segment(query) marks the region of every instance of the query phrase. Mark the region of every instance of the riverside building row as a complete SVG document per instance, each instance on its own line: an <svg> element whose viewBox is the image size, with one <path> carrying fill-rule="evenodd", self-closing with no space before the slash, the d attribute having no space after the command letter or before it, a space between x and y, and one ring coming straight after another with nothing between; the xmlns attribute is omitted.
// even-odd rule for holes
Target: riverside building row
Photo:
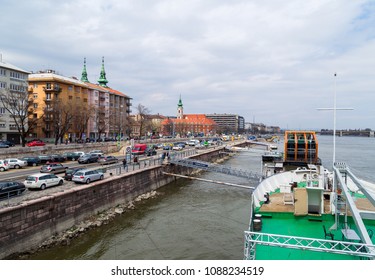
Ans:
<svg viewBox="0 0 375 280"><path fill-rule="evenodd" d="M89 138L95 139L102 138L141 137L145 135L194 135L198 134L211 135L218 133L242 133L244 129L244 118L234 114L184 114L181 96L177 108L177 117L166 117L159 114L146 116L146 123L137 115L131 115L131 98L127 95L108 86L103 57L100 75L97 83L90 82L88 78L85 58L81 78L64 76L53 70L39 71L35 73L27 71L3 61L0 55L0 99L9 95L8 103L0 102L0 139L9 140L17 144L21 141L20 123L25 127L27 140L36 138L52 142L58 140L62 142L82 140ZM9 109L16 99L18 103L26 103L26 107ZM27 117L21 122L14 117L18 114Z"/></svg>
<svg viewBox="0 0 375 280"><path fill-rule="evenodd" d="M104 67L104 57L97 85L88 81L85 59L81 79L73 77L66 77L53 70L40 71L36 73L32 73L0 60L0 90L10 95L18 94L21 98L26 95L28 103L27 113L28 119L25 126L28 130L27 137L32 139L36 138L49 140L58 138L62 140L75 141L79 139L92 138L96 139L107 137L113 138L125 135L129 128L129 116L131 112L131 98L125 94L109 87ZM5 104L0 104L0 139L4 139L19 143L20 137L16 120L12 117L12 113L7 110Z"/></svg>

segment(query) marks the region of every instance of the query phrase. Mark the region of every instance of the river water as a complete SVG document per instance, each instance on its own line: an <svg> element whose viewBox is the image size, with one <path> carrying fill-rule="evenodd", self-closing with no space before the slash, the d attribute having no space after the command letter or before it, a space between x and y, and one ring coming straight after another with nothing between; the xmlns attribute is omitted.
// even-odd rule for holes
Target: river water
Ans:
<svg viewBox="0 0 375 280"><path fill-rule="evenodd" d="M159 195L154 198L138 202L135 209L118 216L109 224L89 231L71 242L70 246L60 246L32 255L31 259L51 260L55 259L103 260L224 260L243 260L243 232L248 228L250 204L250 190L210 183L181 179L157 190ZM353 137L338 137L336 141L336 161L345 161L358 178L375 183L375 174L374 170L375 158L375 138ZM261 172L261 152L242 152L223 163L229 166L257 172ZM318 136L319 146L319 155L323 163L329 170L332 165L333 151L332 136ZM257 186L257 181L221 174L207 172L199 176L202 178L251 186ZM278 149L283 150L281 142Z"/></svg>

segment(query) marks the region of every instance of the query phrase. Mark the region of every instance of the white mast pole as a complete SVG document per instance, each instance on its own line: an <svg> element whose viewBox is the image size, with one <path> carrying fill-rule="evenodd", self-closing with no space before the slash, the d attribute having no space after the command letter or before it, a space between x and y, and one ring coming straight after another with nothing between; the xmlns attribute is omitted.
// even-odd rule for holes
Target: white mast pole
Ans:
<svg viewBox="0 0 375 280"><path fill-rule="evenodd" d="M335 72L334 75L334 104L333 109L334 115L333 132L333 167L335 163L336 145L336 110L336 78L337 74Z"/></svg>

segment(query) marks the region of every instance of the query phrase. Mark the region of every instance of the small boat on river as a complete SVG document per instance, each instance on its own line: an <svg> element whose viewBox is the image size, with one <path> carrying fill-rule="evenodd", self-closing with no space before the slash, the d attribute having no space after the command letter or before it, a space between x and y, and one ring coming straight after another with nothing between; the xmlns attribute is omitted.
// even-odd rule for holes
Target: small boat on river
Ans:
<svg viewBox="0 0 375 280"><path fill-rule="evenodd" d="M272 151L263 157L263 179L252 193L252 203L249 228L245 233L245 259L254 260L346 260L375 259L374 233L375 229L375 200L373 196L344 163L335 162L332 172L325 168L318 156L318 140L314 131L286 131L284 138L284 153L277 153Z"/></svg>

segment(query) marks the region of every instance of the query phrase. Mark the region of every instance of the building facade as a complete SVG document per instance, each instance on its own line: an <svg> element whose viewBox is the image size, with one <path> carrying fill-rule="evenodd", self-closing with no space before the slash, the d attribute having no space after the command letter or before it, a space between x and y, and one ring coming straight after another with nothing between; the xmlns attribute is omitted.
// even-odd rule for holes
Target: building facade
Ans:
<svg viewBox="0 0 375 280"><path fill-rule="evenodd" d="M42 71L29 75L29 95L34 111L32 118L38 120L30 132L29 138L54 139L60 141L71 141L86 140L87 138L100 139L107 137L113 138L122 136L126 130L127 120L130 112L131 98L124 94L107 86L106 74L104 68L104 57L102 63L102 68L99 79L97 84L90 83L87 77L86 62L85 60L81 80L74 77L66 77L59 74L52 70Z"/></svg>
<svg viewBox="0 0 375 280"><path fill-rule="evenodd" d="M207 118L209 118L213 120L217 123L218 128L217 128L220 133L230 134L233 133L243 133L245 129L245 119L241 116L233 114L218 114L214 113L216 114L206 114Z"/></svg>
<svg viewBox="0 0 375 280"><path fill-rule="evenodd" d="M9 101L14 98L22 101L24 95L27 101L27 95L28 85L27 80L29 72L19 68L2 60L0 55L0 92L3 102L0 102L0 140L6 140L14 142L15 144L19 144L21 142L19 128L22 123L27 130L27 116L24 123L18 117L16 121L12 116L16 116L20 114L26 116L27 112L13 102L13 106L9 106ZM21 98L17 98L18 95Z"/></svg>
<svg viewBox="0 0 375 280"><path fill-rule="evenodd" d="M184 137L195 136L204 136L215 135L217 126L216 122L203 114L184 114L182 101L181 96L177 105L177 118L167 118L161 123L162 127L162 135L168 135Z"/></svg>

